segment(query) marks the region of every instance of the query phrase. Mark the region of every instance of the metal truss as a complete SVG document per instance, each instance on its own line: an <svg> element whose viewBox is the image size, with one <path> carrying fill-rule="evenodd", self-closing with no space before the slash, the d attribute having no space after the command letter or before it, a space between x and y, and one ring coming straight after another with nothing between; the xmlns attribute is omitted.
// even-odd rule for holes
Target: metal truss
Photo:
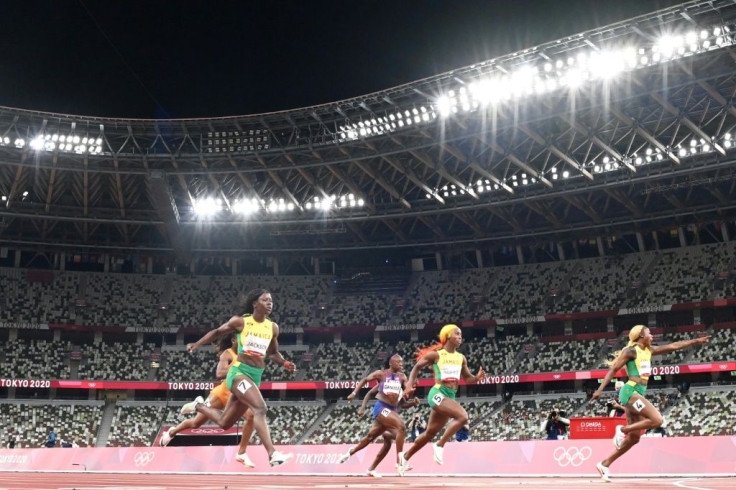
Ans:
<svg viewBox="0 0 736 490"><path fill-rule="evenodd" d="M273 114L192 120L131 120L70 116L0 107L0 243L53 247L63 245L78 248L220 253L351 250L385 248L488 247L498 243L551 241L621 234L733 218L736 214L735 150L728 141L732 132L736 140L736 52L729 46L630 72L612 83L592 82L573 92L563 89L548 93L352 140L340 137L342 125L430 106L438 93L482 75L608 43L636 40L650 42L654 32L673 26L730 25L736 17L736 4L716 1L693 2L364 97ZM40 150L13 145L17 138L31 139L40 134L74 135L102 140L100 154ZM277 213L264 210L246 218L230 211L241 198L292 203L292 212ZM313 199L349 194L365 200L365 207L318 211L304 206ZM192 200L206 195L220 197L226 209L211 221L197 220L192 211ZM216 146L212 140L247 138L251 133L267 135L260 148Z"/></svg>

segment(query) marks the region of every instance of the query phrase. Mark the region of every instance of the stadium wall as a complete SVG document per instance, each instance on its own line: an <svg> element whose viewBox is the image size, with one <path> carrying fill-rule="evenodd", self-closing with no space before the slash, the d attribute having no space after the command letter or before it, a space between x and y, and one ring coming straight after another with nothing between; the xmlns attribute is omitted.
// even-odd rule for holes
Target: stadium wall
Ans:
<svg viewBox="0 0 736 490"><path fill-rule="evenodd" d="M248 453L256 465L256 469L248 469L234 459L237 448L233 446L165 447L0 449L0 472L19 471L170 473L345 474L364 474L380 448L380 444L372 444L342 465L336 462L351 445L314 445L282 446L279 450L292 452L296 455L290 464L275 468L269 466L262 446L251 447ZM422 474L504 476L579 476L596 474L595 463L606 457L613 450L611 440L580 440L550 441L535 441L473 442L449 443L445 448L443 467L433 464L431 447L425 447L411 459L412 475ZM640 444L616 462L611 474L617 476L655 476L736 475L736 436L712 436L679 438L642 438ZM376 470L387 474L394 474L395 454L393 450Z"/></svg>

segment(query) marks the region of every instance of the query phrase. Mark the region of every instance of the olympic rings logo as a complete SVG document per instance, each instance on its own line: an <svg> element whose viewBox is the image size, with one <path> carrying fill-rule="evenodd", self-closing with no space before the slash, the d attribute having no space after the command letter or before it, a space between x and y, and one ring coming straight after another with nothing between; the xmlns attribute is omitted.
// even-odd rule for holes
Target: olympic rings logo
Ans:
<svg viewBox="0 0 736 490"><path fill-rule="evenodd" d="M577 467L590 458L592 454L592 449L586 446L581 448L573 447L566 448L562 446L559 446L553 452L553 458L561 467L565 467L569 465Z"/></svg>
<svg viewBox="0 0 736 490"><path fill-rule="evenodd" d="M225 432L222 428L216 427L205 427L203 428L199 428L191 429L190 432L194 434L219 434Z"/></svg>
<svg viewBox="0 0 736 490"><path fill-rule="evenodd" d="M140 451L135 454L134 458L134 462L135 466L140 467L148 465L152 461L153 461L155 457L155 453L152 451Z"/></svg>

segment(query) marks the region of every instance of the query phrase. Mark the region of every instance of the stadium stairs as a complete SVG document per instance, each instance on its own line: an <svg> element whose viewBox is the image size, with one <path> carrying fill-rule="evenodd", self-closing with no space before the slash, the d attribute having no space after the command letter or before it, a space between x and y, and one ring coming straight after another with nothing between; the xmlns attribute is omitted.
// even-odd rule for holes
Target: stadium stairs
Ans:
<svg viewBox="0 0 736 490"><path fill-rule="evenodd" d="M106 447L107 442L111 429L113 419L115 414L116 402L113 400L106 400L105 406L97 435L95 446L98 447Z"/></svg>

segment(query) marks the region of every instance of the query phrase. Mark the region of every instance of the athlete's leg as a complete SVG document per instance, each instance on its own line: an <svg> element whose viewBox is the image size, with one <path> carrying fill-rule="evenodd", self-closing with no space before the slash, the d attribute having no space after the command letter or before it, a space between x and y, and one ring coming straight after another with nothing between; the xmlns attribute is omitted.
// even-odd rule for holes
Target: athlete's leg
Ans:
<svg viewBox="0 0 736 490"><path fill-rule="evenodd" d="M377 416L376 421L386 428L392 430L396 435L396 448L397 454L403 452L403 450L406 434L406 430L404 422L397 412L388 409L384 409Z"/></svg>
<svg viewBox="0 0 736 490"><path fill-rule="evenodd" d="M404 459L408 460L417 452L429 442L430 442L437 433L445 426L449 419L449 416L437 410L440 405L435 405L435 406L430 413L426 431L417 437L412 447L404 453Z"/></svg>
<svg viewBox="0 0 736 490"><path fill-rule="evenodd" d="M453 419L447 427L437 444L438 447L444 447L444 444L454 436L458 430L462 428L468 421L468 415L464 408L455 400L445 397L434 409L452 419Z"/></svg>
<svg viewBox="0 0 736 490"><path fill-rule="evenodd" d="M348 452L351 456L364 448L373 441L386 430L386 427L379 423L377 419L374 420L368 433L360 440L358 444L349 450Z"/></svg>
<svg viewBox="0 0 736 490"><path fill-rule="evenodd" d="M204 415L210 420L222 428L227 429L233 426L236 421L241 417L247 408L247 405L239 400L234 394L231 394L225 407L221 409L210 407L200 403L195 406L195 410L200 414Z"/></svg>
<svg viewBox="0 0 736 490"><path fill-rule="evenodd" d="M635 433L630 433L624 440L620 447L618 448L607 458L600 463L607 468L616 460L631 449L635 445L639 442L641 433L637 432ZM627 403L626 412L627 424L632 425L630 424L638 423L642 417L640 414L631 412Z"/></svg>
<svg viewBox="0 0 736 490"><path fill-rule="evenodd" d="M370 471L374 471L376 468L385 457L388 453L396 435L392 430L385 430L382 435L383 439L383 444L381 448L374 459L371 465L368 469Z"/></svg>
<svg viewBox="0 0 736 490"><path fill-rule="evenodd" d="M639 433L643 430L652 429L661 426L663 422L663 418L659 411L645 398L636 392L629 400L626 406L627 411L639 416L637 421L622 428L623 434Z"/></svg>
<svg viewBox="0 0 736 490"><path fill-rule="evenodd" d="M233 395L237 396L239 401L247 405L248 409L252 414L253 420L253 426L270 458L275 451L270 434L266 417L267 407L259 389L248 376L243 375L235 378L232 391Z"/></svg>
<svg viewBox="0 0 736 490"><path fill-rule="evenodd" d="M207 420L207 418L204 414L198 413L193 417L191 417L183 421L176 426L168 430L166 434L162 438L161 445L168 445L171 439L179 433L184 430L198 428L202 426ZM210 406L217 409L222 409L223 405L219 398L215 394L210 393L207 400Z"/></svg>
<svg viewBox="0 0 736 490"><path fill-rule="evenodd" d="M254 431L254 418L252 410L248 409L245 413L245 423L242 430L242 437L238 449L237 453L240 454L245 453L251 437Z"/></svg>

